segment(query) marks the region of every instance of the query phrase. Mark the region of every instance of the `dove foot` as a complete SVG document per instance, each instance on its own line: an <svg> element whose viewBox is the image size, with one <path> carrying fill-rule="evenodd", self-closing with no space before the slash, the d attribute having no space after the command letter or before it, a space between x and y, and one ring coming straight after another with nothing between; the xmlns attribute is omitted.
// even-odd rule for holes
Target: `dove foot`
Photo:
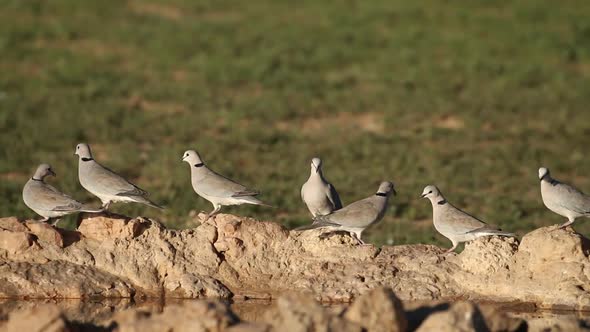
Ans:
<svg viewBox="0 0 590 332"><path fill-rule="evenodd" d="M458 243L453 243L453 246L444 252L443 255L446 255L454 252L454 250L458 247Z"/></svg>
<svg viewBox="0 0 590 332"><path fill-rule="evenodd" d="M352 232L350 234L353 239L357 240L359 246L360 245L366 245L366 244L356 233Z"/></svg>
<svg viewBox="0 0 590 332"><path fill-rule="evenodd" d="M568 220L568 221L558 227L557 229L563 229L571 225L572 223L573 225L574 220Z"/></svg>
<svg viewBox="0 0 590 332"><path fill-rule="evenodd" d="M58 217L55 221L51 222L51 224L53 227L57 227L58 224L61 219L59 218Z"/></svg>
<svg viewBox="0 0 590 332"><path fill-rule="evenodd" d="M221 205L215 205L215 207L213 211L212 211L207 215L205 220L207 221L208 220L220 212L221 208Z"/></svg>

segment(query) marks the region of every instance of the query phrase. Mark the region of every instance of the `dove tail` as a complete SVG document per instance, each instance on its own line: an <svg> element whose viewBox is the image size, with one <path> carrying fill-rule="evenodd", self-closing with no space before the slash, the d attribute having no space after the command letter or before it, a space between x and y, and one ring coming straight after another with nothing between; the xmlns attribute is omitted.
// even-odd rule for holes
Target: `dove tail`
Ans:
<svg viewBox="0 0 590 332"><path fill-rule="evenodd" d="M322 221L317 218L315 218L313 223L295 228L294 230L297 231L301 231L308 230L325 227L336 227L340 225L324 221Z"/></svg>
<svg viewBox="0 0 590 332"><path fill-rule="evenodd" d="M242 196L244 197L239 197L240 199L241 200L247 203L266 207L275 208L274 206L267 204L256 198L252 196Z"/></svg>
<svg viewBox="0 0 590 332"><path fill-rule="evenodd" d="M494 236L492 235L511 237L515 237L515 234L498 230L485 230L478 232L480 235L485 236Z"/></svg>
<svg viewBox="0 0 590 332"><path fill-rule="evenodd" d="M92 213L100 213L104 212L104 209L95 209L88 207L83 207L78 210L79 212Z"/></svg>
<svg viewBox="0 0 590 332"><path fill-rule="evenodd" d="M165 208L155 203L144 197L141 197L143 198L137 201L141 203L142 203L151 207L156 208L162 210L166 209Z"/></svg>

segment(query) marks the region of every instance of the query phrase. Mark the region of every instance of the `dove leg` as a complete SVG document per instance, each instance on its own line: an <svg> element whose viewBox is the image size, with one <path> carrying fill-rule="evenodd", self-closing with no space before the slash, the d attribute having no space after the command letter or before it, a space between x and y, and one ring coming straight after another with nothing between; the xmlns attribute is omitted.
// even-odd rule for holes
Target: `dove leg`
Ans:
<svg viewBox="0 0 590 332"><path fill-rule="evenodd" d="M214 210L210 212L207 216L206 220L207 220L216 215L221 209L221 205L219 204L215 205L214 206Z"/></svg>
<svg viewBox="0 0 590 332"><path fill-rule="evenodd" d="M50 220L50 218L48 217L42 217L44 218L39 221L44 222L46 222Z"/></svg>
<svg viewBox="0 0 590 332"><path fill-rule="evenodd" d="M53 225L51 226L57 227L57 225L61 219L62 218L58 218L50 224Z"/></svg>
<svg viewBox="0 0 590 332"><path fill-rule="evenodd" d="M107 211L111 203L111 201L108 201L104 203L101 207L102 209L106 211L106 209Z"/></svg>
<svg viewBox="0 0 590 332"><path fill-rule="evenodd" d="M560 225L558 229L562 229L570 225L574 222L575 219L573 218L568 218L568 221L564 223L561 226Z"/></svg>
<svg viewBox="0 0 590 332"><path fill-rule="evenodd" d="M458 244L459 243L454 241L452 242L453 246L451 248L444 252L444 254L447 254L452 252L457 248Z"/></svg>
<svg viewBox="0 0 590 332"><path fill-rule="evenodd" d="M364 245L366 244L360 237L360 233L357 234L356 232L350 232L351 236L358 241L360 245Z"/></svg>

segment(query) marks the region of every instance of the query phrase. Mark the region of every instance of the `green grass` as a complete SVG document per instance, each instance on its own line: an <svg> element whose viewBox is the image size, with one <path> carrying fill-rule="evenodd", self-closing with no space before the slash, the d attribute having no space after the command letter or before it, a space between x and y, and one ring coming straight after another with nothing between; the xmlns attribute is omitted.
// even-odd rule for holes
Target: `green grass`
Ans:
<svg viewBox="0 0 590 332"><path fill-rule="evenodd" d="M375 243L449 243L432 228L430 203L415 199L427 184L437 184L452 203L492 223L522 235L533 228L565 221L542 206L536 169L541 165L549 166L556 177L590 192L590 2L582 0L556 4L533 1L346 1L195 1L30 1L4 0L0 16L0 215L36 216L21 202L20 189L40 162L52 163L59 176L50 182L79 199L98 204L98 200L83 190L77 180L77 160L72 154L78 141L92 144L97 159L152 193L152 199L168 207L164 213L141 205L114 205L112 211L158 218L171 227L192 227L189 210L211 210L211 206L191 190L188 165L179 162L185 149L196 148L213 169L263 192L262 198L277 209L245 206L224 208L226 212L281 222L291 227L309 222L309 212L300 200L299 189L308 176L310 158L322 156L327 177L336 186L345 204L372 194L381 180L394 180L399 193L382 223L366 231L366 239ZM590 222L580 220L575 228L588 236Z"/></svg>

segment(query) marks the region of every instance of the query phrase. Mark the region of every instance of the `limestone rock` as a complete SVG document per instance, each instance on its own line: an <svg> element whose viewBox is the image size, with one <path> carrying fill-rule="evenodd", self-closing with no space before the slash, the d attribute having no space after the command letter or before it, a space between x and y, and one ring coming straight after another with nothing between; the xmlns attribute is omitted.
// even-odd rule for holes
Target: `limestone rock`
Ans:
<svg viewBox="0 0 590 332"><path fill-rule="evenodd" d="M26 232L29 230L18 218L13 216L14 217L10 217L0 218L0 229L2 229L14 232Z"/></svg>
<svg viewBox="0 0 590 332"><path fill-rule="evenodd" d="M31 233L25 232L14 232L4 229L0 229L0 249L6 250L8 253L13 254L19 253L28 249L34 242L34 237Z"/></svg>
<svg viewBox="0 0 590 332"><path fill-rule="evenodd" d="M345 312L344 317L350 321L357 323L368 331L401 332L406 331L408 325L402 303L392 291L388 288L377 288L355 300Z"/></svg>
<svg viewBox="0 0 590 332"><path fill-rule="evenodd" d="M495 273L500 271L509 269L510 265L513 261L513 257L518 250L518 240L514 238L506 238L494 236L482 237L470 242L466 243L464 251L450 260L460 266L463 271L474 274L487 275Z"/></svg>
<svg viewBox="0 0 590 332"><path fill-rule="evenodd" d="M309 331L332 331L336 332L359 331L363 330L361 326L345 319L331 314L328 310L315 301L312 295L303 293L297 294L292 293L281 297L277 300L275 305L264 314L263 321L267 323L276 331L300 332Z"/></svg>
<svg viewBox="0 0 590 332"><path fill-rule="evenodd" d="M51 305L43 305L25 310L13 312L4 326L0 326L1 330L8 332L66 332L75 331L66 320L64 316L57 306Z"/></svg>
<svg viewBox="0 0 590 332"><path fill-rule="evenodd" d="M472 303L460 301L454 304L446 311L433 313L419 326L416 332L473 332L490 331L485 322L485 320L478 307Z"/></svg>
<svg viewBox="0 0 590 332"><path fill-rule="evenodd" d="M44 264L29 263L23 262L5 262L0 265L0 298L63 298L124 297L131 297L134 291L128 283L114 276L91 267L87 266L69 264L62 261L51 261Z"/></svg>
<svg viewBox="0 0 590 332"><path fill-rule="evenodd" d="M45 222L38 221L32 220L27 220L25 223L26 228L37 237L38 242L42 242L60 247L64 247L64 240L62 235L56 228L49 224Z"/></svg>
<svg viewBox="0 0 590 332"><path fill-rule="evenodd" d="M425 300L467 298L486 301L529 302L547 308L590 309L590 261L588 257L589 241L570 229L558 230L553 227L544 227L525 235L520 245L516 239L503 237L485 237L468 243L462 253L446 255L436 246L419 244L376 247L372 245L360 246L347 233L315 230L303 232L290 231L276 223L222 214L193 229L171 230L156 221L139 217L134 219L108 214L81 215L78 231L67 231L32 222L20 223L17 218L0 218L0 270L7 273L0 276L9 282L0 286L0 292L12 296L33 296L33 290L39 292L36 297L101 296L111 296L103 287L109 282L116 286L111 294L177 298L222 297L270 299L290 291L311 293L318 300L325 302L349 302L379 287L390 287L401 300ZM74 287L69 282L70 275L57 272L56 268L86 274L83 278L100 281L86 286L81 279ZM78 291L78 287L89 287L89 291Z"/></svg>
<svg viewBox="0 0 590 332"><path fill-rule="evenodd" d="M77 229L83 235L88 238L100 241L107 240L111 240L116 238L129 240L134 238L139 235L143 228L143 226L147 226L147 222L142 218L131 219L125 216L104 213L102 214L85 214L86 218L82 217Z"/></svg>
<svg viewBox="0 0 590 332"><path fill-rule="evenodd" d="M241 325L237 316L223 303L217 300L205 300L187 303L183 306L175 305L166 306L161 314L154 314L138 310L131 310L116 314L113 319L116 323L118 332L150 332L171 331L180 332L184 331L188 332L241 331L264 331L263 327L256 328L255 324L247 324L240 329L229 329Z"/></svg>

